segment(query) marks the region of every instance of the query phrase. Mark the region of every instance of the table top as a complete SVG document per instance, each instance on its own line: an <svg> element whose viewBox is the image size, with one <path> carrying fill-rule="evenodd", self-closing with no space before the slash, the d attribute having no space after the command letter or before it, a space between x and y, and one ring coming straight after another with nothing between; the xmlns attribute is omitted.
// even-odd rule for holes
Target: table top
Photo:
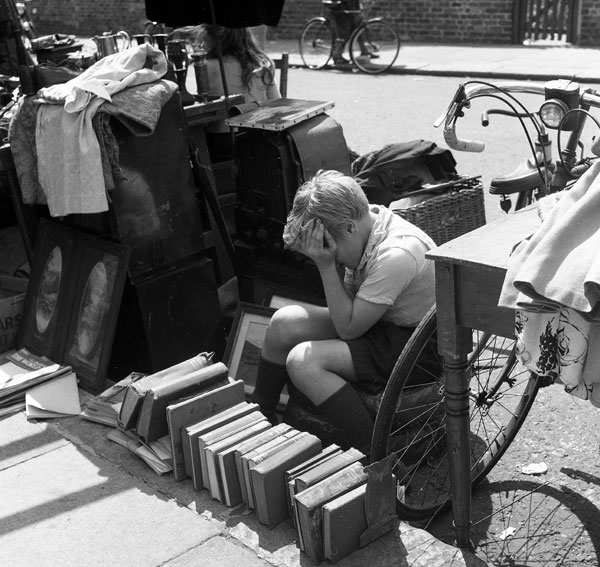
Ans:
<svg viewBox="0 0 600 567"><path fill-rule="evenodd" d="M535 204L520 210L506 215L501 218L450 241L428 252L426 256L437 262L444 262L459 265L482 266L493 269L506 270L511 252L518 243L535 232L541 223Z"/></svg>
<svg viewBox="0 0 600 567"><path fill-rule="evenodd" d="M228 119L225 124L233 127L258 129L274 131L281 131L307 119L322 113L334 106L333 102L314 101L310 100L281 98L267 101L263 103L256 109Z"/></svg>

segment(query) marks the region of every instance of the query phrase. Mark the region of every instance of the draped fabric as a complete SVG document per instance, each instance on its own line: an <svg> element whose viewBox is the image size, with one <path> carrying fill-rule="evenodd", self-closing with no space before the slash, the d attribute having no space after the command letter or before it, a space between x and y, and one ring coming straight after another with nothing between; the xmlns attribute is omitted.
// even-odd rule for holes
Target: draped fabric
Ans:
<svg viewBox="0 0 600 567"><path fill-rule="evenodd" d="M257 26L263 24L274 26L278 24L285 0L212 0L217 24L231 28ZM212 22L210 0L146 0L146 16L151 20L173 27L177 27Z"/></svg>

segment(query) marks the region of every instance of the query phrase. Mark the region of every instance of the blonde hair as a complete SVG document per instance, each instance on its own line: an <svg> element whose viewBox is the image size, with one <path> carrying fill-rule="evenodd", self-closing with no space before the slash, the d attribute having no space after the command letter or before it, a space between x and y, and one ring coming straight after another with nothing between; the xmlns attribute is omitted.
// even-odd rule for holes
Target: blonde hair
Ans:
<svg viewBox="0 0 600 567"><path fill-rule="evenodd" d="M329 233L336 239L341 237L346 230L350 221L359 219L368 214L369 204L366 195L360 186L353 178L333 170L320 170L314 177L300 186L295 196L291 212L289 213L283 234L283 239L286 249L297 250L299 246L299 240L314 218L320 220Z"/></svg>

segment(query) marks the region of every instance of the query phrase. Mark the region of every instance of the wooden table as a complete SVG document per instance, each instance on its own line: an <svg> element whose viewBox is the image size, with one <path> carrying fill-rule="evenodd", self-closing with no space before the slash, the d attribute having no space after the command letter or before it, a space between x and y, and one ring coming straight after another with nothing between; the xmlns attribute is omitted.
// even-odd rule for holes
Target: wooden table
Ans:
<svg viewBox="0 0 600 567"><path fill-rule="evenodd" d="M438 318L438 350L443 359L446 377L445 391L447 440L450 472L452 502L457 546L470 547L471 501L471 480L469 409L468 354L472 349L472 330L475 329L506 337L514 337L514 311L497 306L511 251L516 244L534 232L540 224L536 207L532 206L506 216L447 243L431 251L427 256L435 261L437 314Z"/></svg>

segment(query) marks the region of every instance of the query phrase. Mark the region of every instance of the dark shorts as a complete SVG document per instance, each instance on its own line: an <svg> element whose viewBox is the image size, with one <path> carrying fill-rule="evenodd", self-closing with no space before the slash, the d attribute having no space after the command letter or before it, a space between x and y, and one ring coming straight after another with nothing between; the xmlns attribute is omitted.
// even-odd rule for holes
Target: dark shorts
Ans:
<svg viewBox="0 0 600 567"><path fill-rule="evenodd" d="M346 341L349 347L355 369L357 383L369 390L378 391L385 385L395 364L405 345L415 330L411 327L401 327L388 322L378 322L362 336L356 339Z"/></svg>

